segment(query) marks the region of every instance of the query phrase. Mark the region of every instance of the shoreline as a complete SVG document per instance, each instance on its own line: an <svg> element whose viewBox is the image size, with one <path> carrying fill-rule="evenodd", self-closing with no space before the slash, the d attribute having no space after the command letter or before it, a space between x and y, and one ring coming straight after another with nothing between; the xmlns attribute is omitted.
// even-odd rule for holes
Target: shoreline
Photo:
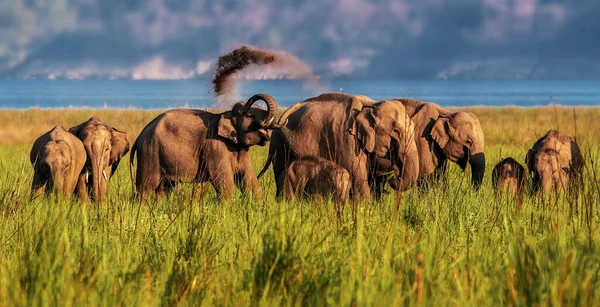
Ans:
<svg viewBox="0 0 600 307"><path fill-rule="evenodd" d="M166 111L176 109L196 109L210 111L217 111L228 110L223 108L201 107L197 108L181 106L181 107L154 108L118 107L104 107L98 108L81 106L83 107L66 107L50 108L40 107L18 108L6 108L0 107L0 112L15 112L38 111L143 111L153 112L160 111ZM479 105L457 106L441 106L450 109L503 109L507 108L514 109L533 109L556 108L563 109L568 108L589 109L600 108L600 104L596 105L571 105L552 104L548 105L535 105L531 106L511 105ZM278 107L282 111L287 109L290 107Z"/></svg>

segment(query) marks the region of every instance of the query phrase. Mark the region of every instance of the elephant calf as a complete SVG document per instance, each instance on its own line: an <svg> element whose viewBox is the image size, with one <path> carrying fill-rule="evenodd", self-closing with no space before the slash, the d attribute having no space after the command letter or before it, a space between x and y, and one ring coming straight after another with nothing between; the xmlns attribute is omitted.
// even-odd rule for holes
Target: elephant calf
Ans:
<svg viewBox="0 0 600 307"><path fill-rule="evenodd" d="M30 160L34 168L34 175L31 194L33 199L45 193L49 193L53 188L58 195L70 198L75 190L78 180L79 175L86 162L86 152L82 142L76 137L67 131L61 126L56 126L53 129L39 137L35 142L30 153Z"/></svg>
<svg viewBox="0 0 600 307"><path fill-rule="evenodd" d="M286 199L290 200L297 196L301 198L310 195L319 195L325 197L332 196L336 203L344 203L348 201L352 180L349 172L334 162L318 157L312 156L308 156L292 162L288 167L287 171L281 174L279 180L283 186Z"/></svg>
<svg viewBox="0 0 600 307"><path fill-rule="evenodd" d="M513 197L522 195L525 185L526 180L524 167L518 162L511 157L508 157L499 162L494 168L492 174L492 184L496 193L502 191Z"/></svg>
<svg viewBox="0 0 600 307"><path fill-rule="evenodd" d="M579 148L575 141L571 137L561 134L555 130L550 130L543 137L538 140L528 152L525 161L530 173L533 173L533 192L538 191L541 187L544 192L550 192L554 187L559 193L574 183L581 176L583 168L583 158Z"/></svg>
<svg viewBox="0 0 600 307"><path fill-rule="evenodd" d="M69 128L69 132L82 141L87 157L87 161L81 174L77 185L78 195L80 195L84 201L89 202L88 190L92 195L95 202L100 202L106 199L109 179L113 176L117 169L121 158L129 151L129 144L126 132L112 127L102 122L95 115L80 125Z"/></svg>

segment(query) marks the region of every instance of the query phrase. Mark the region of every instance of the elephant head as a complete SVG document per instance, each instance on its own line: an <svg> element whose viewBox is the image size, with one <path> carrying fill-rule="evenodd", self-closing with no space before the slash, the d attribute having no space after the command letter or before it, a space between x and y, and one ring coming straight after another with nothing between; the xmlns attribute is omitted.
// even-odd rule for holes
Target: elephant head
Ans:
<svg viewBox="0 0 600 307"><path fill-rule="evenodd" d="M256 94L248 99L246 103L238 103L233 106L232 110L221 114L218 122L217 133L220 137L228 139L241 146L248 147L255 145L264 146L270 139L268 130L281 128L281 126L275 123L275 118L278 113L278 107L274 98L267 94ZM257 107L253 107L254 103L259 100L264 101L267 106L267 110Z"/></svg>
<svg viewBox="0 0 600 307"><path fill-rule="evenodd" d="M482 129L478 120L474 114L467 112L457 112L455 113L441 113L436 119L430 119L434 122L430 132L431 137L443 152L444 156L451 161L456 163L464 170L469 162L472 172L472 182L475 187L479 188L482 182L485 170L484 139L484 135Z"/></svg>
<svg viewBox="0 0 600 307"><path fill-rule="evenodd" d="M522 193L526 182L525 169L521 164L511 157L508 157L497 163L492 172L492 185L495 191L495 192L502 191L506 192L514 197Z"/></svg>
<svg viewBox="0 0 600 307"><path fill-rule="evenodd" d="M94 200L98 202L104 200L106 196L108 188L108 180L116 170L121 158L129 151L129 143L125 132L107 125L94 116L87 121L77 126L70 128L69 132L79 138L83 144L87 154L87 161L83 171L85 174L87 186L92 186ZM89 179L89 174L90 170L92 175L91 182Z"/></svg>
<svg viewBox="0 0 600 307"><path fill-rule="evenodd" d="M541 187L544 192L549 192L554 186L558 192L566 189L569 179L569 155L550 148L546 148L536 153L534 157L528 154L526 158L526 162L529 168L534 170L534 191Z"/></svg>
<svg viewBox="0 0 600 307"><path fill-rule="evenodd" d="M71 155L69 147L63 142L50 142L44 146L44 154L41 158L39 166L42 174L49 179L49 185L54 187L55 192L62 193L69 188L65 186L65 178L70 167Z"/></svg>
<svg viewBox="0 0 600 307"><path fill-rule="evenodd" d="M527 153L525 161L530 173L533 173L533 190L537 191L540 187L547 192L554 186L559 192L563 190L577 178L581 178L583 167L583 158L579 148L575 141L571 137L561 134L555 130L550 130L543 137L539 139Z"/></svg>
<svg viewBox="0 0 600 307"><path fill-rule="evenodd" d="M363 148L371 157L372 162L375 166L375 173L386 172L392 174L390 183L394 189L406 190L418 179L419 169L419 157L414 137L414 126L406 114L402 105L391 101L384 101L365 106L350 122L350 133L356 137Z"/></svg>

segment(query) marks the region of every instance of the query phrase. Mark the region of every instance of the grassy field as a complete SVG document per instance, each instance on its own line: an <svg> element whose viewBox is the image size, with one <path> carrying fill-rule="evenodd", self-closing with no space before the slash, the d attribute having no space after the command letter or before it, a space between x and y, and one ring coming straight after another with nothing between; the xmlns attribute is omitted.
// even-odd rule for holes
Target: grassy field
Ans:
<svg viewBox="0 0 600 307"><path fill-rule="evenodd" d="M487 164L486 175L481 191L475 192L469 188L470 173L462 173L456 165L451 165L446 180L434 189L424 192L412 190L401 195L389 194L382 202L358 204L356 219L346 210L340 223L332 203L275 203L272 173L259 181L266 193L262 200L246 199L238 194L232 202L218 203L210 185L181 185L169 199L141 205L131 198L131 184L126 163L122 163L116 176L110 182L109 201L99 206L49 199L28 200L28 193L33 171L28 159L30 148L36 137L58 124L69 127L96 115L102 120L129 133L131 143L144 126L159 113L130 110L56 110L0 111L0 305L169 305L179 303L185 305L375 305L562 305L600 305L600 165L600 108L470 108L478 116L485 132ZM490 175L493 165L503 157L511 156L523 163L527 149L551 127L576 137L586 158L584 190L570 197L540 196L526 197L522 206L509 199L493 197ZM267 147L253 149L254 169L259 170L266 159Z"/></svg>

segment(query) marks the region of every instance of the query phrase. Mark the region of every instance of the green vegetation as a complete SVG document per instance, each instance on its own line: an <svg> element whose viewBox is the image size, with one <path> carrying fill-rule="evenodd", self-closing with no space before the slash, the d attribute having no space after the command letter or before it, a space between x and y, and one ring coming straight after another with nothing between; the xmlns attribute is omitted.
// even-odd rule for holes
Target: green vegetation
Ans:
<svg viewBox="0 0 600 307"><path fill-rule="evenodd" d="M208 305L414 305L420 302L427 305L600 305L600 128L600 108L535 108L471 108L479 118L486 134L487 173L481 191L469 189L470 173L463 174L456 165L451 165L446 180L432 190L421 192L415 189L399 195L389 193L382 202L357 204L355 214L348 206L339 221L333 203L275 203L272 173L260 180L266 193L262 200L246 199L238 194L232 202L218 203L211 185L180 185L169 199L141 204L131 198L131 182L125 161L111 182L108 201L98 206L48 198L28 200L32 171L28 155L33 139L59 123L67 127L81 122L94 114L111 125L129 131L131 143L146 123L159 113L130 110L1 111L0 116L0 300L1 305L156 305L161 304ZM586 159L584 189L576 195L526 197L521 205L502 196L496 198L491 187L490 172L500 157L512 156L522 162L529 147L548 129L558 127L563 133L576 136ZM255 171L262 167L268 150L264 148L253 148Z"/></svg>

